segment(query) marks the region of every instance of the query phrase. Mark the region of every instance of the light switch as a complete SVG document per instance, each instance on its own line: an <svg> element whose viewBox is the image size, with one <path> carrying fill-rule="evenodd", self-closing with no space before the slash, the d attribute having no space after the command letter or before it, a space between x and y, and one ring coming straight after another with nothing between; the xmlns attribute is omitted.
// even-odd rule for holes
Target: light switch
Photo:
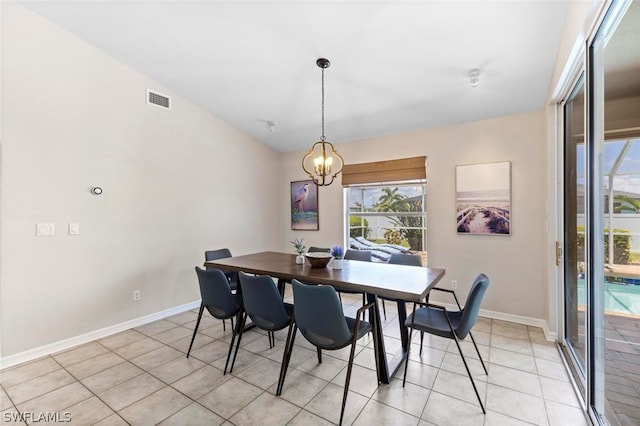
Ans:
<svg viewBox="0 0 640 426"><path fill-rule="evenodd" d="M69 235L78 235L79 233L79 223L69 223Z"/></svg>
<svg viewBox="0 0 640 426"><path fill-rule="evenodd" d="M37 236L49 236L54 235L55 231L54 224L48 223L42 223L36 225L36 232Z"/></svg>

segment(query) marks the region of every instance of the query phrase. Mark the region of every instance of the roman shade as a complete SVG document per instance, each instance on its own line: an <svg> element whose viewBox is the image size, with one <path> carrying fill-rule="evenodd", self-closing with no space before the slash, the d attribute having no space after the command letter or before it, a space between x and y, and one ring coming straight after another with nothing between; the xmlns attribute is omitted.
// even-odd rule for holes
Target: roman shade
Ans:
<svg viewBox="0 0 640 426"><path fill-rule="evenodd" d="M350 186L381 182L391 182L415 180L422 180L426 179L426 156L421 156L409 158L383 161L366 163L344 165L342 173L342 186Z"/></svg>

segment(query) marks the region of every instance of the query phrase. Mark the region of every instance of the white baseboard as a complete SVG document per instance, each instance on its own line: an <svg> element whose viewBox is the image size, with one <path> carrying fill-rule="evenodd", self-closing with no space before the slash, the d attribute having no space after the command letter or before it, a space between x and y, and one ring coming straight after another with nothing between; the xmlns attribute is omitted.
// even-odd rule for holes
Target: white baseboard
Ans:
<svg viewBox="0 0 640 426"><path fill-rule="evenodd" d="M133 328L196 308L200 307L200 300L182 305L111 326L60 341L29 350L0 359L0 369L9 367L68 349L81 344L87 343L94 340L99 339Z"/></svg>
<svg viewBox="0 0 640 426"><path fill-rule="evenodd" d="M9 367L68 349L78 345L102 338L133 328L196 308L200 307L200 300L189 303L111 326L36 348L0 359L0 369ZM545 320L523 316L480 309L479 316L542 328L547 341L557 341L557 333L549 331L547 323ZM449 304L442 304L448 309L457 310L457 306Z"/></svg>
<svg viewBox="0 0 640 426"><path fill-rule="evenodd" d="M546 341L557 341L557 332L551 332L548 327L547 321L540 319L523 316L487 310L480 309L479 316L494 319L526 325L541 328L545 335ZM444 306L448 309L454 310L458 310L457 305L445 303L437 303Z"/></svg>
<svg viewBox="0 0 640 426"><path fill-rule="evenodd" d="M484 317L506 321L541 328L545 335L546 341L557 341L557 333L549 331L547 321L540 319L517 315L485 310L481 309L479 315Z"/></svg>

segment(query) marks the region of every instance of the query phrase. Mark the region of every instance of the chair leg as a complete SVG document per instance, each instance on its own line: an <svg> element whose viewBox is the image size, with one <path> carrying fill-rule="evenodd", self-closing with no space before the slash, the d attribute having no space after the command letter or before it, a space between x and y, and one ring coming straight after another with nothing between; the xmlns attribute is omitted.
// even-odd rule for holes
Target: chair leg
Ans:
<svg viewBox="0 0 640 426"><path fill-rule="evenodd" d="M365 306L366 304L366 295L364 292L362 295L362 305ZM362 314L362 321L365 321L365 317L366 311L363 311Z"/></svg>
<svg viewBox="0 0 640 426"><path fill-rule="evenodd" d="M270 331L268 332L269 342L270 348L273 348L275 345L275 337L274 332Z"/></svg>
<svg viewBox="0 0 640 426"><path fill-rule="evenodd" d="M355 353L355 348L356 344L355 339L358 337L354 337L354 341L351 343L351 347L350 354L346 376L345 385L342 404L339 425L342 425L345 407L346 407L346 404L350 382L351 372L352 374L353 361Z"/></svg>
<svg viewBox="0 0 640 426"><path fill-rule="evenodd" d="M484 415L486 412L481 399L474 380L471 373L460 345L458 341L457 337L454 332L454 339L456 343L457 347L462 359L467 372L472 384L480 405Z"/></svg>
<svg viewBox="0 0 640 426"><path fill-rule="evenodd" d="M423 345L424 333L422 330L420 333L420 355L422 355Z"/></svg>
<svg viewBox="0 0 640 426"><path fill-rule="evenodd" d="M321 364L322 362L322 352L320 348L318 346L317 349L318 363Z"/></svg>
<svg viewBox="0 0 640 426"><path fill-rule="evenodd" d="M472 332L469 332L469 336L470 336L472 341L480 360L484 370L486 375L489 375L484 362L480 353L477 345L471 333Z"/></svg>
<svg viewBox="0 0 640 426"><path fill-rule="evenodd" d="M232 329L232 339L230 343L229 349L226 361L224 370L223 375L226 375L229 363L234 346L236 338L238 334L238 330L234 329Z"/></svg>
<svg viewBox="0 0 640 426"><path fill-rule="evenodd" d="M223 331L226 331L226 320L223 319ZM233 326L232 327L233 329Z"/></svg>
<svg viewBox="0 0 640 426"><path fill-rule="evenodd" d="M242 320L238 322L238 326L237 329L235 333L237 336L236 349L235 349L233 357L229 371L229 373L232 373L235 363L237 355L238 354L242 336L244 327L246 322L247 315L245 312L242 316Z"/></svg>
<svg viewBox="0 0 640 426"><path fill-rule="evenodd" d="M201 304L197 320L194 330L193 336L192 337L186 357L189 358L189 355L192 348L201 319L203 312L204 308L204 304L202 302Z"/></svg>
<svg viewBox="0 0 640 426"><path fill-rule="evenodd" d="M281 366L281 370L278 384L277 389L276 396L281 396L285 379L294 344L297 331L297 326L293 322L289 328L287 339L284 350L283 359Z"/></svg>
<svg viewBox="0 0 640 426"><path fill-rule="evenodd" d="M385 300L383 299L381 299L383 309L383 313L385 321L386 321L387 317L386 318L386 313Z"/></svg>

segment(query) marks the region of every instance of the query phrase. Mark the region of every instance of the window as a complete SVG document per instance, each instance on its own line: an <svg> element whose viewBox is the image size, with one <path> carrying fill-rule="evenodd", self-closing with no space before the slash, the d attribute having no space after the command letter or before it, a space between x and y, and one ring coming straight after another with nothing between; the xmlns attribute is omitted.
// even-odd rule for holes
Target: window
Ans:
<svg viewBox="0 0 640 426"><path fill-rule="evenodd" d="M408 250L426 255L426 185L424 180L389 183L383 183L345 187L347 202L347 219L348 245L353 249L371 249L374 260L386 261L392 252Z"/></svg>

